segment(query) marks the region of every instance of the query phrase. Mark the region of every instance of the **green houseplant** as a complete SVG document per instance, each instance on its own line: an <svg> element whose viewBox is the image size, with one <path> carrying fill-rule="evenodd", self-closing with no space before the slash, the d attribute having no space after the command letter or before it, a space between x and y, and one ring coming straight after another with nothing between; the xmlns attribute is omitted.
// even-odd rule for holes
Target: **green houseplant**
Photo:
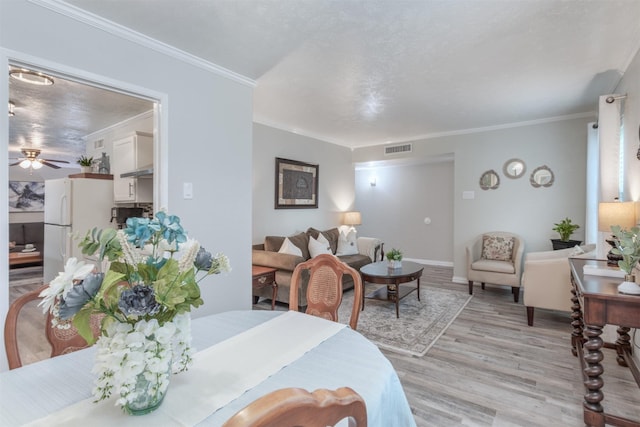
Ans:
<svg viewBox="0 0 640 427"><path fill-rule="evenodd" d="M618 261L618 265L621 270L625 272L625 280L618 288L619 292L631 294L640 294L640 286L635 283L635 278L633 270L640 260L640 227L634 227L628 230L623 229L619 226L612 226L611 229L614 237L615 247L611 250L613 253L622 257L622 259Z"/></svg>
<svg viewBox="0 0 640 427"><path fill-rule="evenodd" d="M82 173L87 173L91 172L91 169L93 165L93 157L89 157L82 155L77 159L77 163L80 165Z"/></svg>
<svg viewBox="0 0 640 427"><path fill-rule="evenodd" d="M389 263L389 267L392 268L400 268L401 266L401 261L403 257L403 255L401 251L395 248L392 248L391 250L386 253L386 257Z"/></svg>
<svg viewBox="0 0 640 427"><path fill-rule="evenodd" d="M551 230L556 232L560 235L560 239L551 239L554 250L567 248L572 247L579 245L582 241L574 240L570 240L570 236L578 229L581 227L577 224L571 222L573 221L567 217L560 222L554 224L554 228Z"/></svg>

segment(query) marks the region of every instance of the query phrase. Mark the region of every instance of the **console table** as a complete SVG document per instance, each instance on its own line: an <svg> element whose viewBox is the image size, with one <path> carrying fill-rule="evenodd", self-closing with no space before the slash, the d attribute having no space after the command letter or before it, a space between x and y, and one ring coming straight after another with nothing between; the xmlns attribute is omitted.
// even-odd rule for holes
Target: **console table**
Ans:
<svg viewBox="0 0 640 427"><path fill-rule="evenodd" d="M618 365L629 367L638 385L640 386L640 373L632 357L629 332L631 328L640 328L640 296L620 294L616 289L622 279L602 276L583 275L583 267L587 265L606 267L606 261L581 259L569 259L571 269L572 293L572 323L573 329L571 341L573 355L579 357L582 365L585 390L584 403L584 421L587 426L604 426L605 424L617 426L640 426L640 422L605 413L601 402L604 396L602 391L604 370L600 362L604 356L601 350L604 344L600 335L605 324L617 325L618 340L610 346L616 349Z"/></svg>

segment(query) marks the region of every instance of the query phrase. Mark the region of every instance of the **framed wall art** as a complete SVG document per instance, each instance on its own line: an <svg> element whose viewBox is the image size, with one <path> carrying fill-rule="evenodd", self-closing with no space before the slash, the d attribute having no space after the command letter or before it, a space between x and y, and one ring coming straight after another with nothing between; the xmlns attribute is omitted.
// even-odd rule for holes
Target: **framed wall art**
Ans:
<svg viewBox="0 0 640 427"><path fill-rule="evenodd" d="M298 161L280 158L276 158L275 177L275 209L312 208L318 208L318 188L319 166Z"/></svg>
<svg viewBox="0 0 640 427"><path fill-rule="evenodd" d="M45 196L44 187L44 182L16 181L9 181L9 212L29 212L44 211L44 200Z"/></svg>

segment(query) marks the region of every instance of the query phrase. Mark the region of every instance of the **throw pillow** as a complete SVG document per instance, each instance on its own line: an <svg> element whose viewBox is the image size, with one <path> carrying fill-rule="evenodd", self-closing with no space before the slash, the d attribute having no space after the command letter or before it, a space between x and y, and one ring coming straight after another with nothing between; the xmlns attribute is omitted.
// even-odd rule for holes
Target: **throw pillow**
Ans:
<svg viewBox="0 0 640 427"><path fill-rule="evenodd" d="M359 253L357 245L357 239L356 232L352 230L346 235L341 231L339 236L336 255L340 256L343 255L354 255Z"/></svg>
<svg viewBox="0 0 640 427"><path fill-rule="evenodd" d="M319 234L318 239L311 237L309 239L309 243L308 247L311 257L313 258L321 254L332 254L331 248L327 239L321 234Z"/></svg>
<svg viewBox="0 0 640 427"><path fill-rule="evenodd" d="M584 249L578 245L576 245L571 252L569 256L571 257L574 256L580 255L585 253Z"/></svg>
<svg viewBox="0 0 640 427"><path fill-rule="evenodd" d="M318 238L318 235L322 234L328 241L330 245L333 254L335 254L337 250L337 243L339 236L339 231L336 227L328 230L322 231L316 229L311 227L307 230L307 234L311 237Z"/></svg>
<svg viewBox="0 0 640 427"><path fill-rule="evenodd" d="M514 244L514 238L510 237L487 235L483 235L482 258L490 260L511 261Z"/></svg>
<svg viewBox="0 0 640 427"><path fill-rule="evenodd" d="M285 238L283 243L281 247L278 252L281 253L293 255L302 257L303 255L301 249L294 245L289 238Z"/></svg>

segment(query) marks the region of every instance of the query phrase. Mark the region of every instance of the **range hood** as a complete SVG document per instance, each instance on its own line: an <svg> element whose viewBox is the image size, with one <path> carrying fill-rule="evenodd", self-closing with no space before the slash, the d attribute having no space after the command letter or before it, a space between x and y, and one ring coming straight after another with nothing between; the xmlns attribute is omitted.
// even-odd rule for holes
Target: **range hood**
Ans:
<svg viewBox="0 0 640 427"><path fill-rule="evenodd" d="M129 172L121 174L120 177L121 178L133 177L138 178L149 178L153 177L153 165L149 165L134 171Z"/></svg>

